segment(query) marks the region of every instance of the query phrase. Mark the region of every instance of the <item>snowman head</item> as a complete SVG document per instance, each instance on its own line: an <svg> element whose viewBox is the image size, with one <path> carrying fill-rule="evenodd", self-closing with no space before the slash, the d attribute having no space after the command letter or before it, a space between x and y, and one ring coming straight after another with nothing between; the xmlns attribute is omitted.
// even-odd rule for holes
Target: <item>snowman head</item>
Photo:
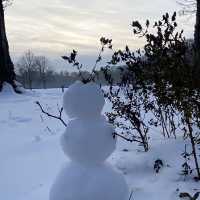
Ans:
<svg viewBox="0 0 200 200"><path fill-rule="evenodd" d="M65 92L63 100L63 106L66 113L70 118L88 118L99 117L105 103L104 97L102 92L98 85L94 83L89 83L85 84L81 83L83 82L77 81L69 87L69 89Z"/></svg>

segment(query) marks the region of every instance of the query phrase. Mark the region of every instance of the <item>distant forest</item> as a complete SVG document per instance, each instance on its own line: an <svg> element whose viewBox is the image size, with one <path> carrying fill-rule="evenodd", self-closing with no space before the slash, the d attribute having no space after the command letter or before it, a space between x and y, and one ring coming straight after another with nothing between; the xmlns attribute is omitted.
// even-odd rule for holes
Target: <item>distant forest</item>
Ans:
<svg viewBox="0 0 200 200"><path fill-rule="evenodd" d="M61 71L59 72L54 70L53 66L45 56L36 56L30 51L28 51L17 61L16 66L17 81L21 83L25 89L55 88L68 87L69 85L73 83L77 80L81 80L81 79L78 72L68 72L67 70L67 66L65 71ZM97 71L98 77L98 81L97 82L103 85L106 85L107 83L104 77L104 75L102 71ZM120 71L119 69L115 67L116 68L111 71L112 77L115 77L115 82L120 79ZM85 77L89 77L90 73L87 71L83 71L82 74Z"/></svg>

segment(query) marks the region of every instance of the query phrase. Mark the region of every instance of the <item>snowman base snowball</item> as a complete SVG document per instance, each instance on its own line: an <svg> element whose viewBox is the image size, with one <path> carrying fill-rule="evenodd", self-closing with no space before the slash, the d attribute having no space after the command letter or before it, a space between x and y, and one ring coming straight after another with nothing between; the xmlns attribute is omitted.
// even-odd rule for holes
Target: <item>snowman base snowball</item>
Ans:
<svg viewBox="0 0 200 200"><path fill-rule="evenodd" d="M123 176L114 170L112 168L108 163L97 166L81 166L78 164L72 162L62 169L55 182L51 190L50 195L50 200L128 200L127 194L128 194L127 186L124 180Z"/></svg>

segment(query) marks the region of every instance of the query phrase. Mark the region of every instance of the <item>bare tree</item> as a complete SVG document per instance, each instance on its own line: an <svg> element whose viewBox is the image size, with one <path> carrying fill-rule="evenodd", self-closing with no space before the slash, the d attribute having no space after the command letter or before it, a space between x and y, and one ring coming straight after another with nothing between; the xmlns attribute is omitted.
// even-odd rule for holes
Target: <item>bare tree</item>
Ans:
<svg viewBox="0 0 200 200"><path fill-rule="evenodd" d="M11 59L9 52L9 47L7 38L6 33L5 25L4 8L6 6L10 3L11 3L11 0L0 0L0 53L1 57L0 62L0 92L2 89L4 81L5 82L7 82L11 84L16 92L21 92L17 90L17 87L15 83L16 75L14 69L14 65Z"/></svg>
<svg viewBox="0 0 200 200"><path fill-rule="evenodd" d="M21 60L19 60L17 65L20 73L22 74L24 73L26 77L24 78L27 79L28 83L30 89L32 89L33 76L33 73L36 69L36 60L34 54L29 50L19 59Z"/></svg>
<svg viewBox="0 0 200 200"><path fill-rule="evenodd" d="M46 78L46 73L48 69L48 61L46 57L44 56L37 56L36 58L35 56L35 61L36 67L39 72L40 80L42 83L43 88L45 89L46 87L46 82L47 76Z"/></svg>
<svg viewBox="0 0 200 200"><path fill-rule="evenodd" d="M27 74L25 68L22 67L21 63L17 63L16 69L17 68L18 69L18 73L20 78L20 81L25 88L26 88L27 78Z"/></svg>

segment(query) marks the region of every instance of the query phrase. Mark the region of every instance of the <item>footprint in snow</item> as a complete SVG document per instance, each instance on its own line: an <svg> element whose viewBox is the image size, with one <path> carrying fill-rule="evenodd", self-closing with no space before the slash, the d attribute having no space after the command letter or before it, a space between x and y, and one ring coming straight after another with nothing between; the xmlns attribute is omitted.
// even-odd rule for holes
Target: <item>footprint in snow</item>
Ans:
<svg viewBox="0 0 200 200"><path fill-rule="evenodd" d="M12 120L19 123L23 123L32 121L32 119L31 118L19 117L12 117Z"/></svg>

